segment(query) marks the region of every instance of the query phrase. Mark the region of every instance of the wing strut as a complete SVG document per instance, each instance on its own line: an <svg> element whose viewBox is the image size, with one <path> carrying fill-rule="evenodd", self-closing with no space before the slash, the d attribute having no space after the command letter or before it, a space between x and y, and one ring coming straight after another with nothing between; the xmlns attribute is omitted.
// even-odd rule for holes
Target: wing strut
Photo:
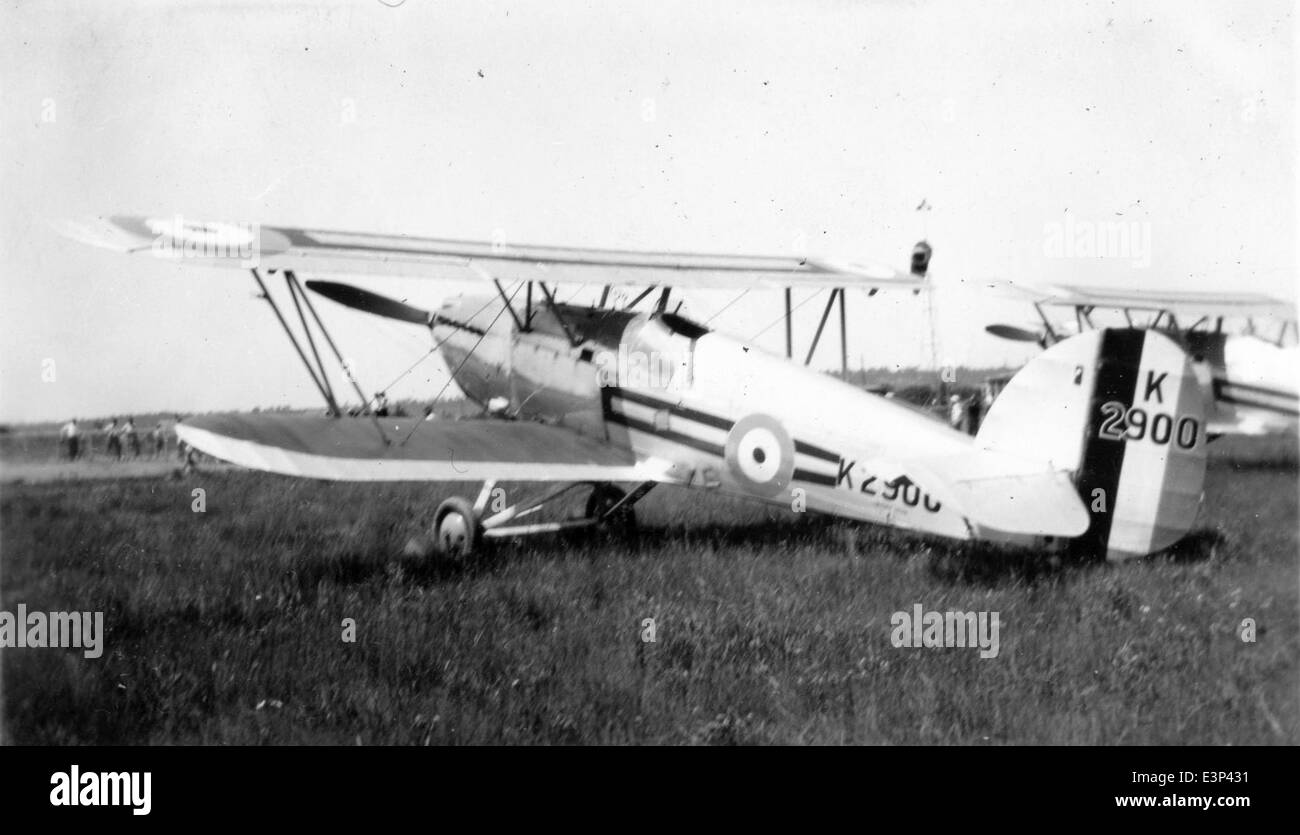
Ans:
<svg viewBox="0 0 1300 835"><path fill-rule="evenodd" d="M1046 315L1040 303L1035 302L1034 306L1039 315L1041 320L1044 324L1045 332L1052 342L1054 343L1059 340L1055 332L1049 319Z"/></svg>
<svg viewBox="0 0 1300 835"><path fill-rule="evenodd" d="M305 338L320 373L320 378L326 390L329 401L335 412L339 412L334 392L310 329L300 298L302 291L291 271L286 271L284 275L287 288L294 303Z"/></svg>
<svg viewBox="0 0 1300 835"><path fill-rule="evenodd" d="M267 301L326 403L329 415L336 418L343 415L339 405L314 338L307 314L311 315L325 342L333 353L349 382L357 393L361 403L362 414L369 414L371 421L386 445L391 443L374 413L370 408L370 403L324 325L305 290L292 270L284 271L285 283L299 317L305 339L315 361L313 365L266 286L258 270L254 268L251 272L261 291L262 295Z"/></svg>
<svg viewBox="0 0 1300 835"><path fill-rule="evenodd" d="M498 279L494 278L492 280L495 287L514 323L518 332L524 332L528 329L515 312L509 298L506 295ZM529 295L531 292L531 282L529 282ZM527 310L525 315L528 316Z"/></svg>
<svg viewBox="0 0 1300 835"><path fill-rule="evenodd" d="M270 294L257 269L253 267L251 271L264 297L268 302L307 370L318 390L326 402L331 416L338 417L341 413L328 386L328 381L324 381L318 376L317 369L313 367L276 303ZM323 376L323 367L319 372ZM292 284L289 290L292 294Z"/></svg>
<svg viewBox="0 0 1300 835"><path fill-rule="evenodd" d="M837 302L839 307L841 379L848 380L846 290L842 287L832 289L805 359L805 366L810 365L821 338L828 319ZM793 336L791 298L790 288L786 288L785 297L786 352L787 358L792 358L793 350Z"/></svg>
<svg viewBox="0 0 1300 835"><path fill-rule="evenodd" d="M847 358L847 339L846 316L846 291L842 286L839 290L839 303L841 335L841 379L847 381L848 377Z"/></svg>
<svg viewBox="0 0 1300 835"><path fill-rule="evenodd" d="M328 330L324 325L307 294L293 271L286 271L286 277L291 280L298 293L336 359L340 367L359 398L362 414L368 414L373 424L386 445L392 444L371 406L371 401L365 394L355 377L349 365L337 347ZM322 376L324 371L322 362Z"/></svg>
<svg viewBox="0 0 1300 835"><path fill-rule="evenodd" d="M630 303L625 306L624 310L627 311L632 309L643 299L656 289L656 285L651 285L634 298Z"/></svg>
<svg viewBox="0 0 1300 835"><path fill-rule="evenodd" d="M579 335L576 335L559 309L550 288L543 282L538 283L551 309L552 314L555 316L567 338L572 346L576 347L581 344L582 340Z"/></svg>
<svg viewBox="0 0 1300 835"><path fill-rule="evenodd" d="M792 289L787 285L784 291L785 325L786 347L786 355L787 359L793 359L793 345L792 312L791 306L792 298Z"/></svg>
<svg viewBox="0 0 1300 835"><path fill-rule="evenodd" d="M810 365L811 361L818 346L823 330L839 294L843 292L842 288L833 288L829 297L805 360L805 366Z"/></svg>

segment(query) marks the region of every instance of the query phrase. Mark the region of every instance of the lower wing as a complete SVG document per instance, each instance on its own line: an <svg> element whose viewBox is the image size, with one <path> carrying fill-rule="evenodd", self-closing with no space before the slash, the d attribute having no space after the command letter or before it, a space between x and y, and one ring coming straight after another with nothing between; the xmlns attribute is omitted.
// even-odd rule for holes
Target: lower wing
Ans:
<svg viewBox="0 0 1300 835"><path fill-rule="evenodd" d="M268 414L246 415L228 414L197 417L177 425L178 439L206 454L244 467L293 476L328 480L378 482L409 481L474 481L497 480L523 482L646 481L683 484L686 479L670 461L636 460L632 453L561 427L537 423L497 420L431 421L409 418L355 418Z"/></svg>

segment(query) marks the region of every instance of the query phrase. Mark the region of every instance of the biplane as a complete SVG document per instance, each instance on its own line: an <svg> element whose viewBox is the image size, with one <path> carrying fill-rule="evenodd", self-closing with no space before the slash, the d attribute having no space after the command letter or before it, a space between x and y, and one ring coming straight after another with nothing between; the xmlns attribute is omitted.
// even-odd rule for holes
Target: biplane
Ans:
<svg viewBox="0 0 1300 835"><path fill-rule="evenodd" d="M1037 343L1044 348L1076 333L1101 326L1102 311L1123 317L1124 326L1156 329L1180 344L1192 359L1193 368L1205 394L1209 437L1224 435L1258 435L1297 431L1300 402L1297 381L1300 365L1295 305L1264 294L1240 291L1214 292L1103 288L1072 285L1023 286L1004 282L997 286L1032 303L1042 326L988 325L986 331L1001 338ZM1053 321L1048 309L1072 310L1073 321ZM1236 321L1240 331L1225 329L1225 321ZM1261 322L1269 322L1275 330L1267 332Z"/></svg>
<svg viewBox="0 0 1300 835"><path fill-rule="evenodd" d="M67 233L96 245L195 264L244 269L251 274L327 404L325 415L233 414L194 417L176 427L181 440L208 454L249 468L307 478L355 481L457 482L481 485L476 497L443 500L432 517L431 536L443 553L462 560L488 540L576 528L631 526L636 503L658 484L701 490L947 538L1056 552L1071 549L1117 561L1158 551L1178 541L1194 523L1202 498L1206 437L1202 402L1189 359L1176 343L1157 330L1124 328L1094 330L1054 344L1012 378L974 436L808 366L828 319L838 304L843 360L846 289L923 291L931 253L924 241L913 252L911 270L814 258L688 254L495 244L410 237L115 217L77 226ZM458 421L378 416L318 316L313 297L425 329L466 397L494 407L489 417ZM768 289L785 293L786 356L769 352L682 316L669 293L705 288ZM485 292L425 310L339 279L379 275L479 281ZM791 292L828 292L819 326L802 364L794 355ZM587 491L584 516L529 524L527 516L578 488ZM355 417L345 413L322 358L332 353L363 406ZM532 484L538 496L497 508L488 501L498 481ZM598 304L558 303L554 289L563 283L604 287ZM611 287L641 290L629 304L609 304ZM282 280L292 305L277 305L267 284Z"/></svg>

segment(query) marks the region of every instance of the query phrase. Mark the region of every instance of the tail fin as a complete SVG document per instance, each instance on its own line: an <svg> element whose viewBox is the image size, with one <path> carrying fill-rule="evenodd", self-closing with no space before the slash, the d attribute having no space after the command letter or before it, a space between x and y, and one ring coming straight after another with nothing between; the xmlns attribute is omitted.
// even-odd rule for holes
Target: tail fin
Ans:
<svg viewBox="0 0 1300 835"><path fill-rule="evenodd" d="M1154 330L1106 329L1087 332L1058 343L1027 364L1006 386L987 414L976 439L985 447L1050 461L1054 466L1070 471L1091 519L1088 531L1074 542L1077 549L1115 561L1145 555L1170 546L1189 531L1199 511L1206 465L1204 398L1187 355L1171 339Z"/></svg>

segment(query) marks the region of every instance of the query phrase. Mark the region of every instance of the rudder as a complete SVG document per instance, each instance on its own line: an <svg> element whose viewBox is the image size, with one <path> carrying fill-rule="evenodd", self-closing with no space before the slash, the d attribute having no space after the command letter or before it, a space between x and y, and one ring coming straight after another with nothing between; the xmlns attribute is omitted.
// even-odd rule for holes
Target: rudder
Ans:
<svg viewBox="0 0 1300 835"><path fill-rule="evenodd" d="M1010 381L989 412L977 438L984 446L1024 456L1044 458L1072 473L1077 490L1091 517L1088 531L1073 541L1074 549L1116 561L1144 555L1169 547L1189 531L1200 508L1205 469L1204 397L1185 352L1165 335L1153 330L1105 329L1084 333L1057 344L1029 363Z"/></svg>

